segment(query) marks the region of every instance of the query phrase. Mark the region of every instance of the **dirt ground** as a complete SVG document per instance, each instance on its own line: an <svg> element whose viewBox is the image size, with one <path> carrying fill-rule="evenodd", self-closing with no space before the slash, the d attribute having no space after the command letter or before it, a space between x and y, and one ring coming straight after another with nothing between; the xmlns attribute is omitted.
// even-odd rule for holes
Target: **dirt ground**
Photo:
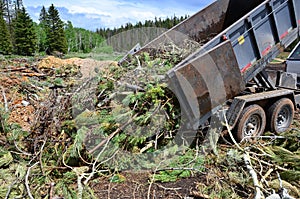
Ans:
<svg viewBox="0 0 300 199"><path fill-rule="evenodd" d="M188 178L180 179L175 182L161 183L151 183L149 180L149 174L151 173L144 171L146 172L128 172L122 173L126 181L119 183L113 183L109 182L109 179L99 179L100 183L95 183L93 187L98 198L117 199L123 199L128 198L132 199L159 198L165 199L194 198L195 194L197 191L196 187L198 182L202 181L201 180L200 176L196 176Z"/></svg>
<svg viewBox="0 0 300 199"><path fill-rule="evenodd" d="M4 69L5 73L0 74L0 101L4 102L3 95L4 94L6 98L7 103L10 107L11 112L8 121L10 123L17 123L22 127L24 131L29 131L33 120L35 109L34 104L29 102L34 100L30 100L38 95L28 97L28 94L20 92L23 88L26 83L26 89L30 88L37 91L43 88L35 88L33 84L29 83L30 76L37 76L39 73L32 73L30 66L25 64L24 70L20 71L19 70L13 71L17 68L18 69L24 65L25 60L15 60L11 65L11 70ZM80 67L81 79L89 78L95 76L97 69L99 69L110 64L117 65L117 63L113 61L99 61L91 59L83 59L77 58L63 59L57 58L53 56L49 56L42 59L36 63L36 69L40 71L50 71L54 69L60 68L61 66L74 65Z"/></svg>

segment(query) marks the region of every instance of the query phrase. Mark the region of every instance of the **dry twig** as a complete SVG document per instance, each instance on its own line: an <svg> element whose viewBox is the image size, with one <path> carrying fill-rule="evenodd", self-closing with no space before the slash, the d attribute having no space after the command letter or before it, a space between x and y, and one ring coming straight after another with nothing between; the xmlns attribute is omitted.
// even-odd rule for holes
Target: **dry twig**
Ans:
<svg viewBox="0 0 300 199"><path fill-rule="evenodd" d="M9 108L8 110L8 104L4 89L5 88L1 87L2 91L2 94L4 102L5 112L8 112Z"/></svg>
<svg viewBox="0 0 300 199"><path fill-rule="evenodd" d="M263 195L261 191L261 187L260 187L257 175L251 164L251 162L250 157L248 152L245 152L243 158L244 156L244 161L247 168L252 178L254 186L255 186L256 193L255 195L255 199L260 199L264 196Z"/></svg>
<svg viewBox="0 0 300 199"><path fill-rule="evenodd" d="M25 180L25 185L28 195L28 196L30 199L34 199L34 198L31 193L29 184L29 180L30 170L38 164L40 162L37 162L35 163L31 166L29 167L26 173Z"/></svg>

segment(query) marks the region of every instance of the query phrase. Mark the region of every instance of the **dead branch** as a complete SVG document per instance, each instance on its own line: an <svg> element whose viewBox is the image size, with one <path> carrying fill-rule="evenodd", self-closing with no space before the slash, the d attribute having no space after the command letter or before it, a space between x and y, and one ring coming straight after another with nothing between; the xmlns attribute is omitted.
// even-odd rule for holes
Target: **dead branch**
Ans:
<svg viewBox="0 0 300 199"><path fill-rule="evenodd" d="M261 182L264 181L268 187L268 185L269 184L266 180L266 178L275 170L272 168L271 167L263 177L262 175L262 178Z"/></svg>
<svg viewBox="0 0 300 199"><path fill-rule="evenodd" d="M75 94L81 91L90 81L94 79L94 77L90 77L92 78L89 78L79 87L75 90L73 94Z"/></svg>
<svg viewBox="0 0 300 199"><path fill-rule="evenodd" d="M97 170L97 163L101 155L106 149L108 145L108 143L107 141L104 147L101 151L97 156L93 163L92 168L92 169L91 173L87 176L85 182L84 180L84 185L87 185L88 181L94 176L96 172L100 172L98 171ZM117 150L111 157L104 161L100 163L100 165L103 164L113 158L118 152ZM106 169L105 171L107 171Z"/></svg>
<svg viewBox="0 0 300 199"><path fill-rule="evenodd" d="M42 159L43 153L44 148L47 141L47 137L45 136L46 137L45 140L44 140L40 150L39 155L40 168L42 172L42 173L45 177L45 173L43 167L43 163Z"/></svg>
<svg viewBox="0 0 300 199"><path fill-rule="evenodd" d="M157 166L155 169L153 173L154 173L152 176L152 177L149 183L150 183L148 189L147 195L147 199L150 199L150 195L152 187L153 184L155 180L155 176L156 170L158 170L163 161L161 161Z"/></svg>
<svg viewBox="0 0 300 199"><path fill-rule="evenodd" d="M46 90L44 88L36 86L37 85L31 84L30 85L30 86L37 90L44 91L42 90ZM34 96L37 98L38 98L38 96Z"/></svg>
<svg viewBox="0 0 300 199"><path fill-rule="evenodd" d="M124 86L129 89L131 89L135 91L143 91L144 92L145 91L142 87L135 85L130 84L125 82L126 83L118 82L117 82L119 86Z"/></svg>
<svg viewBox="0 0 300 199"><path fill-rule="evenodd" d="M8 68L0 70L0 73L12 72L16 72L25 70L28 68L24 67L19 67L17 68Z"/></svg>
<svg viewBox="0 0 300 199"><path fill-rule="evenodd" d="M244 138L241 142L243 142L244 139L254 138L259 139L270 139L274 140L279 139L286 139L286 137L282 136L272 135L274 136L248 136Z"/></svg>
<svg viewBox="0 0 300 199"><path fill-rule="evenodd" d="M155 185L165 190L166 192L168 190L173 191L180 197L182 196L176 191L183 189L181 187L173 188L165 187L157 183L155 183Z"/></svg>
<svg viewBox="0 0 300 199"><path fill-rule="evenodd" d="M202 198L207 199L211 198L209 195L194 191L192 191L192 196L194 196L198 198Z"/></svg>
<svg viewBox="0 0 300 199"><path fill-rule="evenodd" d="M155 171L156 173L162 171L177 171L175 170L180 171L182 170L187 171L193 171L202 172L198 169L194 168L165 168L163 169L158 169L154 171L153 170L153 174ZM204 168L206 167L201 167Z"/></svg>
<svg viewBox="0 0 300 199"><path fill-rule="evenodd" d="M142 69L140 61L138 56L135 56L135 58L137 59L138 67L134 70L141 70Z"/></svg>
<svg viewBox="0 0 300 199"><path fill-rule="evenodd" d="M2 94L4 102L5 112L8 112L9 108L8 110L8 104L4 89L5 88L1 87L2 91Z"/></svg>
<svg viewBox="0 0 300 199"><path fill-rule="evenodd" d="M123 87L136 91L140 91L144 92L145 90L141 87L137 85L133 85L126 82L117 81L117 80L111 77L107 77L107 79L114 81L118 86Z"/></svg>
<svg viewBox="0 0 300 199"><path fill-rule="evenodd" d="M38 164L40 162L37 162L35 163L31 166L29 167L26 173L25 180L25 185L28 195L28 196L30 199L34 199L34 198L31 193L29 184L29 180L30 170Z"/></svg>
<svg viewBox="0 0 300 199"><path fill-rule="evenodd" d="M9 199L9 197L12 187L17 183L19 179L17 178L14 182L9 185L5 198L5 199Z"/></svg>
<svg viewBox="0 0 300 199"><path fill-rule="evenodd" d="M258 160L257 158L249 157L254 160L259 161L263 164L273 167L275 167L277 169L284 171L288 171L288 169L282 167L277 165L272 164L263 160Z"/></svg>
<svg viewBox="0 0 300 199"><path fill-rule="evenodd" d="M49 76L47 74L35 73L21 73L19 74L23 76L36 77L44 77Z"/></svg>
<svg viewBox="0 0 300 199"><path fill-rule="evenodd" d="M53 182L51 182L50 185L49 195L49 199L53 199L54 187L55 183Z"/></svg>
<svg viewBox="0 0 300 199"><path fill-rule="evenodd" d="M149 149L154 146L154 142L152 139L147 145L140 150L140 152L141 154L148 150Z"/></svg>
<svg viewBox="0 0 300 199"><path fill-rule="evenodd" d="M24 155L31 156L34 154L31 154L27 152L26 152L19 148L17 143L18 142L14 141L14 145L19 152Z"/></svg>
<svg viewBox="0 0 300 199"><path fill-rule="evenodd" d="M82 199L83 193L83 187L84 189L82 182L82 180L85 176L85 172L89 170L89 167L85 166L81 166L83 167L76 167L72 169L75 173L77 176L77 188L78 192L77 195L78 199Z"/></svg>
<svg viewBox="0 0 300 199"><path fill-rule="evenodd" d="M255 186L256 193L255 194L255 199L260 199L264 196L263 195L261 191L261 187L260 187L257 175L251 164L251 162L250 157L248 152L245 152L243 158L244 156L244 162L252 178L254 186Z"/></svg>
<svg viewBox="0 0 300 199"><path fill-rule="evenodd" d="M238 143L236 141L230 129L227 118L226 119L226 115L224 111L223 110L223 114L225 121L225 125L227 129L231 139L234 143L236 147L240 150L244 152L244 148L243 150Z"/></svg>
<svg viewBox="0 0 300 199"><path fill-rule="evenodd" d="M279 173L277 171L277 176L279 181L280 191L280 193L276 194L278 193L274 193L266 198L267 199L296 199L292 197L288 194L287 189L286 190L283 186L283 182L281 178Z"/></svg>

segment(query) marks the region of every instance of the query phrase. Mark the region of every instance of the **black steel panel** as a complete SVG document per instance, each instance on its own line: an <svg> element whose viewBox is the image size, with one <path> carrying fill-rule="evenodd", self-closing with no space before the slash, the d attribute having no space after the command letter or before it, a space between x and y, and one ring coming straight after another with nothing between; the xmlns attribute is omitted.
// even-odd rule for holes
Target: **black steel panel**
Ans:
<svg viewBox="0 0 300 199"><path fill-rule="evenodd" d="M295 11L296 18L298 26L300 26L300 1L298 0L293 0L294 7Z"/></svg>
<svg viewBox="0 0 300 199"><path fill-rule="evenodd" d="M253 39L251 38L249 30L247 26L247 22L248 21L244 20L240 22L242 23L236 25L236 26L229 30L228 35L229 35L229 39L232 41L232 45L238 62L239 67L242 71L246 69L252 65L256 60L257 58L255 54L255 48Z"/></svg>
<svg viewBox="0 0 300 199"><path fill-rule="evenodd" d="M275 36L273 32L270 18L269 14L270 14L267 8L266 4L259 8L250 16L253 29L254 33L261 57L263 57L267 55L275 44Z"/></svg>
<svg viewBox="0 0 300 199"><path fill-rule="evenodd" d="M281 41L292 31L293 27L290 8L288 4L288 1L284 0L272 0L270 3L272 7L276 25L279 38Z"/></svg>

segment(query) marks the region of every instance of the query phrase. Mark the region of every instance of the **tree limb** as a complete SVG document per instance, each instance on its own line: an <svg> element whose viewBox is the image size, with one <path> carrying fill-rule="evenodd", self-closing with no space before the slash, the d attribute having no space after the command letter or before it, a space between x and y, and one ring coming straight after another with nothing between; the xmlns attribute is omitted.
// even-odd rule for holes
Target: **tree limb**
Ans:
<svg viewBox="0 0 300 199"><path fill-rule="evenodd" d="M243 158L244 156L244 161L247 168L252 178L256 193L255 195L255 199L259 199L263 198L263 194L262 194L258 179L257 175L252 166L251 165L251 161L249 155L249 153L247 152L245 152Z"/></svg>
<svg viewBox="0 0 300 199"><path fill-rule="evenodd" d="M36 162L36 163L29 167L26 173L25 180L25 185L28 195L30 199L34 199L34 198L31 193L29 184L29 180L30 170L38 164L40 162Z"/></svg>
<svg viewBox="0 0 300 199"><path fill-rule="evenodd" d="M8 112L9 108L8 110L8 104L4 89L5 88L1 87L2 91L2 94L4 102L5 112Z"/></svg>

